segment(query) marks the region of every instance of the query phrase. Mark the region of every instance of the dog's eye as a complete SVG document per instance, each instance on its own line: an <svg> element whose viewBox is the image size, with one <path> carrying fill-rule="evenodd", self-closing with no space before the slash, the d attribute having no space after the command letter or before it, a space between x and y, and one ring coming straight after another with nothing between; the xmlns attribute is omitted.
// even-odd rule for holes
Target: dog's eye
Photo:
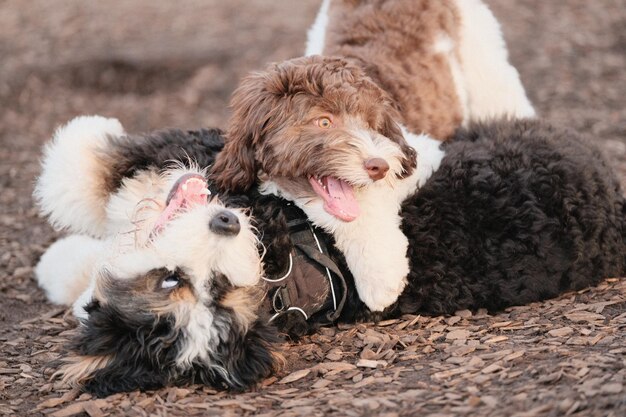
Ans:
<svg viewBox="0 0 626 417"><path fill-rule="evenodd" d="M321 117L316 120L316 123L318 127L325 129L331 128L333 125L332 121L330 118L326 117Z"/></svg>
<svg viewBox="0 0 626 417"><path fill-rule="evenodd" d="M176 287L180 282L181 281L178 275L174 274L171 274L164 278L164 279L161 284L161 288L164 289L170 289Z"/></svg>

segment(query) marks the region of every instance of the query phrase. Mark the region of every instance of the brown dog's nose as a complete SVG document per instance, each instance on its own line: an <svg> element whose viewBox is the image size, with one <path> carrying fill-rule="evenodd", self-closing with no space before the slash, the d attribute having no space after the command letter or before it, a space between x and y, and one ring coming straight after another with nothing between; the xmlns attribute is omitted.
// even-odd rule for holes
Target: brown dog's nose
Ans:
<svg viewBox="0 0 626 417"><path fill-rule="evenodd" d="M366 170L370 178L375 181L379 180L384 178L389 169L389 165L384 159L380 158L371 158L366 160L364 164Z"/></svg>

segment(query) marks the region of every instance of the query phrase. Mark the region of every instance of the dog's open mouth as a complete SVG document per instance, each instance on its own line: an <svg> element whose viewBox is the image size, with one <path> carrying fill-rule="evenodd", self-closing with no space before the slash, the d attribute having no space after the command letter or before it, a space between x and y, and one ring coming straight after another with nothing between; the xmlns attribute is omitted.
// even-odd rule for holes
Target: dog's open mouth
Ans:
<svg viewBox="0 0 626 417"><path fill-rule="evenodd" d="M315 193L321 197L324 201L324 209L330 214L341 220L348 222L355 220L360 215L360 208L354 194L353 186L343 180L329 176L320 177L316 176L310 176L309 181Z"/></svg>
<svg viewBox="0 0 626 417"><path fill-rule="evenodd" d="M166 206L158 218L154 226L152 233L153 235L161 231L169 221L173 219L179 213L195 206L208 204L208 197L210 193L207 182L204 177L198 174L187 174L180 177L173 186L166 200Z"/></svg>

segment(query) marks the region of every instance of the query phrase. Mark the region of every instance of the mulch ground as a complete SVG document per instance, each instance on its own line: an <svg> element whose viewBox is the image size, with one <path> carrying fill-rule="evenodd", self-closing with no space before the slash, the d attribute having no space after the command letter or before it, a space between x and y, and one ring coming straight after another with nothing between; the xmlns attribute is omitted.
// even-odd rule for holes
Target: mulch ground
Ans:
<svg viewBox="0 0 626 417"><path fill-rule="evenodd" d="M144 131L169 126L224 126L228 116L227 101L239 78L248 71L302 53L306 27L312 22L320 0L291 1L235 0L191 0L157 3L150 0L94 2L32 0L26 3L0 2L0 232L0 414L66 416L149 415L172 416L199 415L413 415L620 416L626 414L626 280L608 279L596 287L541 303L509 309L497 315L464 311L448 317L406 316L396 320L323 329L320 333L283 347L288 367L253 391L239 394L219 392L200 386L168 388L148 393L132 392L97 400L47 378L44 367L63 352L63 345L77 323L65 309L49 304L33 279L33 267L47 246L60 236L38 217L30 197L42 146L56 126L81 113L118 117L129 131ZM489 0L502 25L512 58L541 116L596 138L626 185L626 0L548 2L540 0Z"/></svg>

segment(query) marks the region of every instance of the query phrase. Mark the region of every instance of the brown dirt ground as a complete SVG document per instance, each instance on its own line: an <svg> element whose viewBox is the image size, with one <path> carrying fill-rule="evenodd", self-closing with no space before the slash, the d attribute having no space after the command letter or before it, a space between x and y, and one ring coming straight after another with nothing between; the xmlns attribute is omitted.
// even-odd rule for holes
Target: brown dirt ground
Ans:
<svg viewBox="0 0 626 417"><path fill-rule="evenodd" d="M59 236L37 214L30 197L42 145L58 125L79 114L99 114L118 117L130 132L172 126L225 126L228 97L242 75L269 62L296 56L303 50L305 30L312 21L320 1L206 0L155 1L150 0L93 2L32 0L19 2L0 1L0 256L0 415L86 415L296 415L545 415L616 416L626 414L626 282L610 279L598 287L494 315L464 311L450 317L407 316L395 321L327 329L296 344L284 344L289 367L254 391L241 394L219 393L200 386L164 389L150 393L130 393L97 400L46 379L41 372L47 362L58 356L75 322L63 309L49 304L33 280L33 267L46 247ZM597 139L626 183L626 0L587 1L488 0L503 26L512 59L541 115L555 123L570 126Z"/></svg>

